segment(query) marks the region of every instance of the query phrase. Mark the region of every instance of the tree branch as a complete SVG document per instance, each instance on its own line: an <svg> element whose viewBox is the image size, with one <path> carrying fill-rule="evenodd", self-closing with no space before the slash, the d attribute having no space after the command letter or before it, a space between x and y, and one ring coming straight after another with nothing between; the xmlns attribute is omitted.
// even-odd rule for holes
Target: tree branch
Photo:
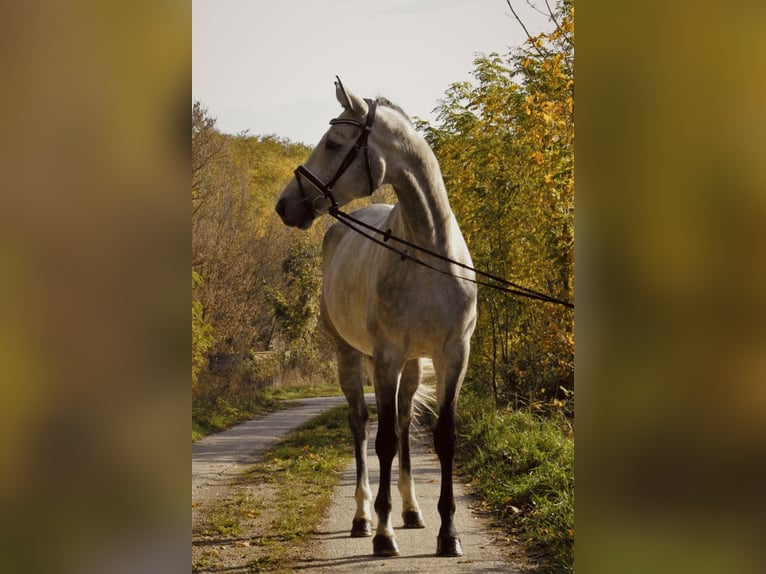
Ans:
<svg viewBox="0 0 766 574"><path fill-rule="evenodd" d="M562 37L573 49L574 45L570 38L566 35L558 23L550 6L548 0L544 0L549 14L551 19L560 33Z"/></svg>
<svg viewBox="0 0 766 574"><path fill-rule="evenodd" d="M513 15L518 22L521 26L526 34L531 44L535 49L540 56L540 57L545 58L546 56L540 49L537 45L533 38L520 18L516 12L513 8L510 0L506 0L507 3Z"/></svg>
<svg viewBox="0 0 766 574"><path fill-rule="evenodd" d="M541 10L530 0L526 0L526 4L532 9L536 11L538 13L544 16L547 16L548 14Z"/></svg>

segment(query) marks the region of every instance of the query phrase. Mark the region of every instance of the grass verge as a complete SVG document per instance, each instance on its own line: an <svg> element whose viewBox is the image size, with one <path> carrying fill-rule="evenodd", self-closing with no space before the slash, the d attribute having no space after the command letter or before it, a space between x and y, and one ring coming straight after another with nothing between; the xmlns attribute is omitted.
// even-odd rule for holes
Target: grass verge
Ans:
<svg viewBox="0 0 766 574"><path fill-rule="evenodd" d="M459 414L460 447L457 452L460 469L508 527L518 529L539 565L537 570L540 574L573 572L574 536L574 435L568 420L563 417L546 418L526 412L512 411L496 411L482 400L467 393L460 400Z"/></svg>
<svg viewBox="0 0 766 574"><path fill-rule="evenodd" d="M292 563L303 555L303 549L325 513L343 470L353 456L353 442L348 426L348 406L341 406L330 410L310 421L289 435L257 463L241 476L232 494L226 502L211 510L198 532L208 547L235 547L238 553L237 561L248 571L291 572ZM208 553L193 561L193 572L219 571L232 565L220 562L227 559L221 554Z"/></svg>
<svg viewBox="0 0 766 574"><path fill-rule="evenodd" d="M264 461L252 467L245 475L246 480L274 485L280 504L280 512L271 522L269 533L272 540L278 542L290 542L294 545L304 541L311 535L322 518L329 504L333 492L339 481L342 471L347 465L353 453L353 442L348 426L348 406L334 408L308 423L290 435L272 451L268 453ZM278 555L270 557L272 562L282 558ZM282 545L274 545L275 551Z"/></svg>

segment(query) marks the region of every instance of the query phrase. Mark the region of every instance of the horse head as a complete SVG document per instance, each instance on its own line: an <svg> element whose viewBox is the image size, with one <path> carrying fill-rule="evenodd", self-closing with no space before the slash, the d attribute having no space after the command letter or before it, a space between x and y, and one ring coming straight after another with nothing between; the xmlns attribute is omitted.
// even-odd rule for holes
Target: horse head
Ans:
<svg viewBox="0 0 766 574"><path fill-rule="evenodd" d="M304 164L295 170L295 175L282 192L276 206L276 211L286 225L306 229L312 225L314 219L335 207L339 207L357 198L369 195L384 182L385 164L381 147L384 139L385 120L377 119L377 102L363 99L346 90L339 79L335 82L337 99L343 108L341 115L330 121L330 128L322 137Z"/></svg>

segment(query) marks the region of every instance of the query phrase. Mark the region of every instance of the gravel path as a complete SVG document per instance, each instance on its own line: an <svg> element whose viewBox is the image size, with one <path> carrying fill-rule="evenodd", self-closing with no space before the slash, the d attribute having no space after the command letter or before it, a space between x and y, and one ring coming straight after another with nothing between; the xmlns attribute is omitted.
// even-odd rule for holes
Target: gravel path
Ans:
<svg viewBox="0 0 766 574"><path fill-rule="evenodd" d="M454 480L457 510L456 522L465 555L458 558L440 558L435 556L436 538L440 522L436 507L439 494L440 474L438 459L431 449L431 436L416 427L412 430L412 465L417 494L427 527L423 529L405 529L396 527L401 523L401 503L395 483L398 471L396 458L394 462L392 491L394 506L394 523L401 556L382 558L372 556L372 538L350 538L349 531L354 512L355 464L352 460L344 472L325 520L320 524L313 544L295 566L296 570L320 573L376 571L381 572L439 572L501 572L516 574L523 571L503 559L509 550L507 538L495 533L487 520L471 508L479 505L462 485L457 475ZM216 489L245 470L287 433L332 407L345 404L344 396L296 400L296 406L249 421L231 429L205 438L192 445L192 508L218 496ZM377 427L372 426L368 448L368 457L371 487L375 495L377 490L379 470L377 457L374 452L374 439ZM374 395L366 395L367 404L374 404ZM525 564L520 552L518 564Z"/></svg>
<svg viewBox="0 0 766 574"><path fill-rule="evenodd" d="M204 494L205 486L216 480L241 473L274 445L278 439L304 423L333 407L346 404L346 399L342 396L301 399L293 401L297 406L275 412L249 421L227 430L204 438L192 445L192 501L197 502Z"/></svg>

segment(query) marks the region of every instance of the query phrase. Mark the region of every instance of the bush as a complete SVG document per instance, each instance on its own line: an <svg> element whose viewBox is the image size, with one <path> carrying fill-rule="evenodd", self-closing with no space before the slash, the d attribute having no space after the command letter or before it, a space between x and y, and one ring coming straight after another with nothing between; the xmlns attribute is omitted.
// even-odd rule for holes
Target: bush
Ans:
<svg viewBox="0 0 766 574"><path fill-rule="evenodd" d="M201 373L199 383L192 391L192 441L196 440L208 434L220 431L275 408L276 402L266 394L266 389L273 384L274 378L279 376L278 363L275 368L270 361L256 361L248 357L235 366L229 367L216 374L206 370Z"/></svg>
<svg viewBox="0 0 766 574"><path fill-rule="evenodd" d="M527 411L494 410L488 401L466 392L460 403L458 422L460 445L457 456L461 472L468 476L482 495L508 526L519 526L528 544L539 553L541 560L540 572L572 572L574 545L574 437L570 422L562 415L544 418Z"/></svg>

